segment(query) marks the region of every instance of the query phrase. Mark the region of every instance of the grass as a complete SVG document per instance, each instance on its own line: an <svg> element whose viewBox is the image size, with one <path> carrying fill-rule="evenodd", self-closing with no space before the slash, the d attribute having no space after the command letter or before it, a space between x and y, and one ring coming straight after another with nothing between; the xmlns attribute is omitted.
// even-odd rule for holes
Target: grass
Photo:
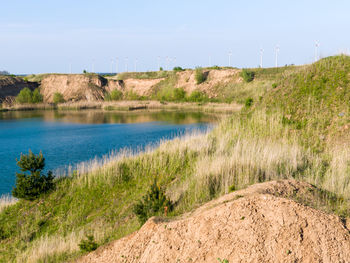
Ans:
<svg viewBox="0 0 350 263"><path fill-rule="evenodd" d="M70 175L57 179L57 189L50 194L32 202L20 200L13 205L7 206L0 211L0 227L3 238L0 242L0 261L37 262L62 262L78 257L81 253L78 244L88 235L92 235L99 246L131 233L141 227L132 211L132 207L147 191L155 176L166 191L166 195L176 204L169 216L174 217L189 211L212 199L231 191L241 189L255 183L290 178L306 181L315 185L308 194L294 193L290 198L304 204L344 217L350 217L350 150L344 127L348 122L348 100L350 64L350 57L338 56L322 60L315 64L299 68L291 67L256 71L255 80L233 91L227 88L225 92L237 92L236 99L251 97L254 103L251 107L245 107L238 113L232 114L211 131L187 135L170 141L163 141L156 149L150 148L138 154L127 151L111 156L100 161L82 164L72 170ZM344 116L339 116L339 111L344 112Z"/></svg>
<svg viewBox="0 0 350 263"><path fill-rule="evenodd" d="M7 207L12 205L16 203L18 200L11 195L4 195L0 197L0 212Z"/></svg>
<svg viewBox="0 0 350 263"><path fill-rule="evenodd" d="M116 79L120 80L131 79L129 78L140 79L154 79L165 78L173 74L173 72L171 71L152 71L148 72L129 72L119 73L116 77Z"/></svg>

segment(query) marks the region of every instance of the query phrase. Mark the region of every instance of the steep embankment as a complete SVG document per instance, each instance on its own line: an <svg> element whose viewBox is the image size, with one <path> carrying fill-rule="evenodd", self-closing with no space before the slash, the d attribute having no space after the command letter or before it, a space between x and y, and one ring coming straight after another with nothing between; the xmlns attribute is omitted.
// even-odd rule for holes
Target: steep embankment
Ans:
<svg viewBox="0 0 350 263"><path fill-rule="evenodd" d="M52 102L53 96L56 92L61 93L66 101L77 101L81 100L90 101L102 100L107 92L116 89L122 89L123 87L121 82L119 81L108 80L98 75L92 74L85 74L83 75L79 74L75 75L55 74L51 74L46 76L41 80L40 91L43 96L45 102Z"/></svg>
<svg viewBox="0 0 350 263"><path fill-rule="evenodd" d="M21 89L27 87L33 90L39 85L35 82L30 82L26 81L21 78L17 77L5 76L0 76L0 102L3 100L7 97L12 96L10 97L17 96Z"/></svg>
<svg viewBox="0 0 350 263"><path fill-rule="evenodd" d="M204 98L210 98L222 102L235 102L242 103L248 98L256 98L264 94L271 86L271 81L258 78L253 83L245 83L240 76L241 70L229 68L208 69L204 68L200 70L203 75L203 82L197 83L195 70L173 71L122 73L112 77L105 77L95 74L49 74L31 75L26 78L33 82L26 82L21 79L17 78L17 82L8 82L3 90L3 96L16 96L20 90L31 83L35 87L40 86L40 91L43 96L45 102L52 103L54 93L61 93L66 101L99 101L104 100L106 94L114 90L118 90L122 92L122 99L127 100L133 100L143 98L166 101L183 101L192 94L192 92L197 91L201 93L202 98L193 98L192 100L196 102L209 100ZM175 95L176 88L183 91Z"/></svg>
<svg viewBox="0 0 350 263"><path fill-rule="evenodd" d="M116 89L120 91L124 94L124 98L129 99L135 97L147 97L149 98L156 97L158 92L164 92L164 90L172 90L175 88L182 88L187 94L191 94L195 90L202 92L212 99L219 96L216 86L220 84L226 84L230 82L239 83L243 81L239 76L239 70L235 69L221 69L219 70L203 70L206 79L202 84L197 84L195 78L195 71L189 70L178 72L167 72L162 75L153 76L151 71L149 74L144 73L122 74L119 76L105 78L95 74L77 74L73 75L57 74L46 74L40 79L41 83L40 90L46 102L52 102L53 94L57 92L61 93L66 101L80 101L78 100L94 101L103 100L106 93Z"/></svg>
<svg viewBox="0 0 350 263"><path fill-rule="evenodd" d="M240 83L244 80L239 76L240 70L236 69L221 69L205 70L204 68L203 73L207 80L200 84L196 83L195 75L195 71L189 70L177 73L178 80L176 84L176 88L182 88L189 94L195 90L201 91L207 94L209 97L214 98L219 96L216 87L218 85L224 85L228 83Z"/></svg>
<svg viewBox="0 0 350 263"><path fill-rule="evenodd" d="M261 105L273 111L280 111L283 115L283 120L284 124L296 129L310 132L309 136L313 135L318 137L322 140L329 139L334 139L344 141L349 139L348 132L350 125L350 110L349 106L350 94L350 56L341 55L322 59L316 63L302 67L292 72L287 72L282 75L274 89L267 93ZM345 140L340 140L342 136Z"/></svg>
<svg viewBox="0 0 350 263"><path fill-rule="evenodd" d="M297 203L287 198L301 196L305 198L312 198L311 193L317 190L311 185L290 180L276 182L276 181L251 186L247 189L226 195L207 204L181 219L172 221L165 221L152 217L139 231L99 249L82 258L79 262L171 262L217 262L218 258L231 263L238 262L349 262L350 256L350 232L339 218Z"/></svg>

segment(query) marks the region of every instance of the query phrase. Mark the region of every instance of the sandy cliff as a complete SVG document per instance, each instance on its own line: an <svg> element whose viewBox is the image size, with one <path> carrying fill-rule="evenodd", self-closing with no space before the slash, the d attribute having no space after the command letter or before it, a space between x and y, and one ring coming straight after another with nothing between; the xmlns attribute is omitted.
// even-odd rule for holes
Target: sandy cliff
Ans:
<svg viewBox="0 0 350 263"><path fill-rule="evenodd" d="M105 93L109 92L114 89L122 89L122 83L115 81L109 81L102 77L97 75L80 75L76 74L72 75L58 75L52 74L43 78L40 87L40 91L44 98L44 102L52 102L54 93L58 92L62 94L65 100L69 101L73 101L84 100L88 101L103 100Z"/></svg>

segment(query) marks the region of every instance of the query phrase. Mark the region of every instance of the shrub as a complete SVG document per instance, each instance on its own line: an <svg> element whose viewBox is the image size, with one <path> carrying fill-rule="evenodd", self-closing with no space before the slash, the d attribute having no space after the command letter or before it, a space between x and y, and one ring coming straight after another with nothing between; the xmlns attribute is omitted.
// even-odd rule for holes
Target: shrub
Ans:
<svg viewBox="0 0 350 263"><path fill-rule="evenodd" d="M65 102L64 98L62 94L58 92L56 92L55 94L54 92L53 99L53 103L54 103L56 104Z"/></svg>
<svg viewBox="0 0 350 263"><path fill-rule="evenodd" d="M166 206L170 212L173 208L173 204L172 203L166 196L163 189L159 186L156 180L155 179L153 183L150 188L150 189L146 195L140 200L138 202L133 208L133 211L138 218L141 224L144 224L147 220L149 218L152 216L156 215L163 211Z"/></svg>
<svg viewBox="0 0 350 263"><path fill-rule="evenodd" d="M148 99L144 96L141 96L134 92L134 91L131 90L127 92L124 95L125 99L128 100L141 100Z"/></svg>
<svg viewBox="0 0 350 263"><path fill-rule="evenodd" d="M43 101L43 98L41 94L40 93L39 89L36 88L33 92L32 95L32 103L39 103Z"/></svg>
<svg viewBox="0 0 350 263"><path fill-rule="evenodd" d="M45 159L41 151L37 156L29 150L29 152L27 155L21 154L20 161L17 160L17 165L19 166L22 173L16 173L16 184L12 192L13 196L19 198L29 200L33 200L37 198L42 194L48 192L54 188L54 177L50 170L47 175L41 174L45 166Z"/></svg>
<svg viewBox="0 0 350 263"><path fill-rule="evenodd" d="M202 83L206 80L206 76L203 71L203 69L198 67L197 69L196 67L195 74L195 79L197 84L201 84Z"/></svg>
<svg viewBox="0 0 350 263"><path fill-rule="evenodd" d="M251 71L247 69L243 69L241 73L241 76L245 82L248 82L246 83L253 81L255 76L255 72L253 71Z"/></svg>
<svg viewBox="0 0 350 263"><path fill-rule="evenodd" d="M93 251L97 249L98 245L94 240L94 237L91 235L86 236L86 239L81 240L81 241L78 245L81 251L84 252L89 252Z"/></svg>
<svg viewBox="0 0 350 263"><path fill-rule="evenodd" d="M194 91L190 94L190 95L187 100L191 102L204 102L209 100L209 99L206 94L203 93L197 90L196 90Z"/></svg>
<svg viewBox="0 0 350 263"><path fill-rule="evenodd" d="M18 94L16 98L16 102L21 104L24 103L32 103L32 92L29 88L25 87L27 88L22 89L19 94Z"/></svg>
<svg viewBox="0 0 350 263"><path fill-rule="evenodd" d="M181 67L175 67L174 66L173 71L177 72L182 71L183 71L185 70Z"/></svg>
<svg viewBox="0 0 350 263"><path fill-rule="evenodd" d="M16 102L21 104L26 103L39 103L43 101L43 98L41 94L40 93L39 89L36 89L32 92L30 89L26 87L27 88L22 89L16 98Z"/></svg>
<svg viewBox="0 0 350 263"><path fill-rule="evenodd" d="M251 107L253 103L253 99L251 98L247 98L245 101L245 106L247 107Z"/></svg>
<svg viewBox="0 0 350 263"><path fill-rule="evenodd" d="M180 101L184 100L184 99L186 95L186 93L184 89L182 88L175 88L173 92L173 100L176 101Z"/></svg>
<svg viewBox="0 0 350 263"><path fill-rule="evenodd" d="M272 86L273 89L277 88L278 84L277 86L277 83L273 83Z"/></svg>
<svg viewBox="0 0 350 263"><path fill-rule="evenodd" d="M112 92L106 94L105 96L105 100L108 101L113 101L122 99L123 93L121 91L117 90L115 90L111 91Z"/></svg>

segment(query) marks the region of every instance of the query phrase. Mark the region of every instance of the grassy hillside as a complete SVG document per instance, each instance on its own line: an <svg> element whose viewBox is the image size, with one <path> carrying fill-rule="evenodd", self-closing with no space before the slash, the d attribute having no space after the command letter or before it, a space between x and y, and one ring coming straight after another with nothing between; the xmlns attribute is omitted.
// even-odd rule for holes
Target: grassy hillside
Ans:
<svg viewBox="0 0 350 263"><path fill-rule="evenodd" d="M291 178L307 181L319 187L312 199L305 199L297 193L290 197L300 202L346 218L350 215L349 203L350 193L350 153L348 142L339 136L348 118L348 79L350 71L350 61L348 57L338 56L325 59L308 66L256 70L256 79L242 87L234 86L238 93L237 98L243 99L250 95L254 100L238 114L234 114L221 122L214 130L204 134L196 134L161 143L160 147L135 156L126 154L112 158L101 164L82 165L69 177L58 180L56 190L34 202L20 201L16 204L5 208L0 213L0 262L18 261L23 262L62 262L80 255L78 244L88 234L92 234L100 245L123 236L139 228L140 225L132 211L132 207L147 191L155 177L175 206L169 217L181 215L218 196L256 183L274 179Z"/></svg>

